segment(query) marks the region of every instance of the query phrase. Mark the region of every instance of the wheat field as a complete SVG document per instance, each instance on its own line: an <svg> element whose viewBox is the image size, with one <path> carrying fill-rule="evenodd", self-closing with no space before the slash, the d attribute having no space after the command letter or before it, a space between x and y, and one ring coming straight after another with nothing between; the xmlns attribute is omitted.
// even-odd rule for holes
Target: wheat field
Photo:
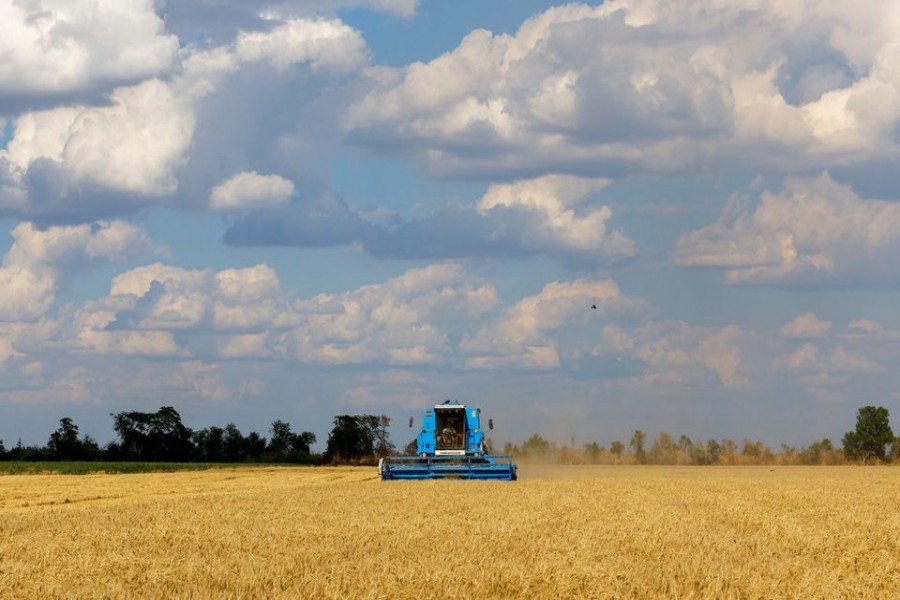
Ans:
<svg viewBox="0 0 900 600"><path fill-rule="evenodd" d="M7 598L900 598L900 469L847 467L521 467L518 482L380 482L373 468L240 468L176 473L0 476L0 597Z"/></svg>

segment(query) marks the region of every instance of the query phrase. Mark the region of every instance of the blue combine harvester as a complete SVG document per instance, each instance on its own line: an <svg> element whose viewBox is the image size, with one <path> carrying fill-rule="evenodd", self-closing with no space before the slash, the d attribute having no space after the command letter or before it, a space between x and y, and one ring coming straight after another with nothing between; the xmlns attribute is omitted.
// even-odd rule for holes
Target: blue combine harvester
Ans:
<svg viewBox="0 0 900 600"><path fill-rule="evenodd" d="M417 436L417 456L387 457L379 462L379 472L383 480L402 479L436 479L445 478L468 479L517 480L517 469L510 456L495 456L490 454L485 435L480 422L480 408L473 408L448 401L425 410L421 430ZM493 421L488 419L489 428L493 430ZM414 424L411 417L410 428Z"/></svg>

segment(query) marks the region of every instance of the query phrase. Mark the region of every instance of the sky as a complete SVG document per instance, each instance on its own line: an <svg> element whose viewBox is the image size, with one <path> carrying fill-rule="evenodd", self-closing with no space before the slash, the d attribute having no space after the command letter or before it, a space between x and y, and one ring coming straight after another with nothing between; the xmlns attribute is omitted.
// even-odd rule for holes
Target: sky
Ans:
<svg viewBox="0 0 900 600"><path fill-rule="evenodd" d="M65 415L101 444L114 440L111 413L174 406L190 428L235 425L265 435L276 418L317 435L321 452L336 414L384 414L396 419L390 433L400 446L413 437L405 421L446 398L481 407L495 422L494 441L522 441L534 432L559 443L628 441L635 429L706 439L748 439L802 446L852 430L859 406L886 406L900 425L900 4L891 0L850 3L833 0L631 0L566 4L528 0L182 0L0 0L0 441L43 445Z"/></svg>

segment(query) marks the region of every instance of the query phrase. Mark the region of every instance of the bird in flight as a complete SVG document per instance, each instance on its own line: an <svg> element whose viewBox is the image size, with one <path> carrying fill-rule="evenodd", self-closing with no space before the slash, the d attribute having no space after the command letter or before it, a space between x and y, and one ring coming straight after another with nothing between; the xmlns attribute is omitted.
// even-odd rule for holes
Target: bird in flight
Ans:
<svg viewBox="0 0 900 600"><path fill-rule="evenodd" d="M591 309L596 310L597 308L596 304L592 304L591 307Z"/></svg>

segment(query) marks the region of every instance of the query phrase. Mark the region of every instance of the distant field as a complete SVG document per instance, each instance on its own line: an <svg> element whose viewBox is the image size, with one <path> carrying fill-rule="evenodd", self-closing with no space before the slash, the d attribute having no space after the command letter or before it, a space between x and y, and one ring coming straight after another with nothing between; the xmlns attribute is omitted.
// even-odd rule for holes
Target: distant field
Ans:
<svg viewBox="0 0 900 600"><path fill-rule="evenodd" d="M80 475L92 473L141 473L206 470L212 468L233 467L237 465L224 465L220 463L173 463L151 462L132 462L118 461L114 462L94 461L0 461L0 475L7 474L29 474L52 473Z"/></svg>
<svg viewBox="0 0 900 600"><path fill-rule="evenodd" d="M189 472L71 476L54 474L0 475L0 598L502 598L507 597L638 598L900 598L900 468L877 467L521 467L518 482L380 482L373 468L231 468Z"/></svg>

